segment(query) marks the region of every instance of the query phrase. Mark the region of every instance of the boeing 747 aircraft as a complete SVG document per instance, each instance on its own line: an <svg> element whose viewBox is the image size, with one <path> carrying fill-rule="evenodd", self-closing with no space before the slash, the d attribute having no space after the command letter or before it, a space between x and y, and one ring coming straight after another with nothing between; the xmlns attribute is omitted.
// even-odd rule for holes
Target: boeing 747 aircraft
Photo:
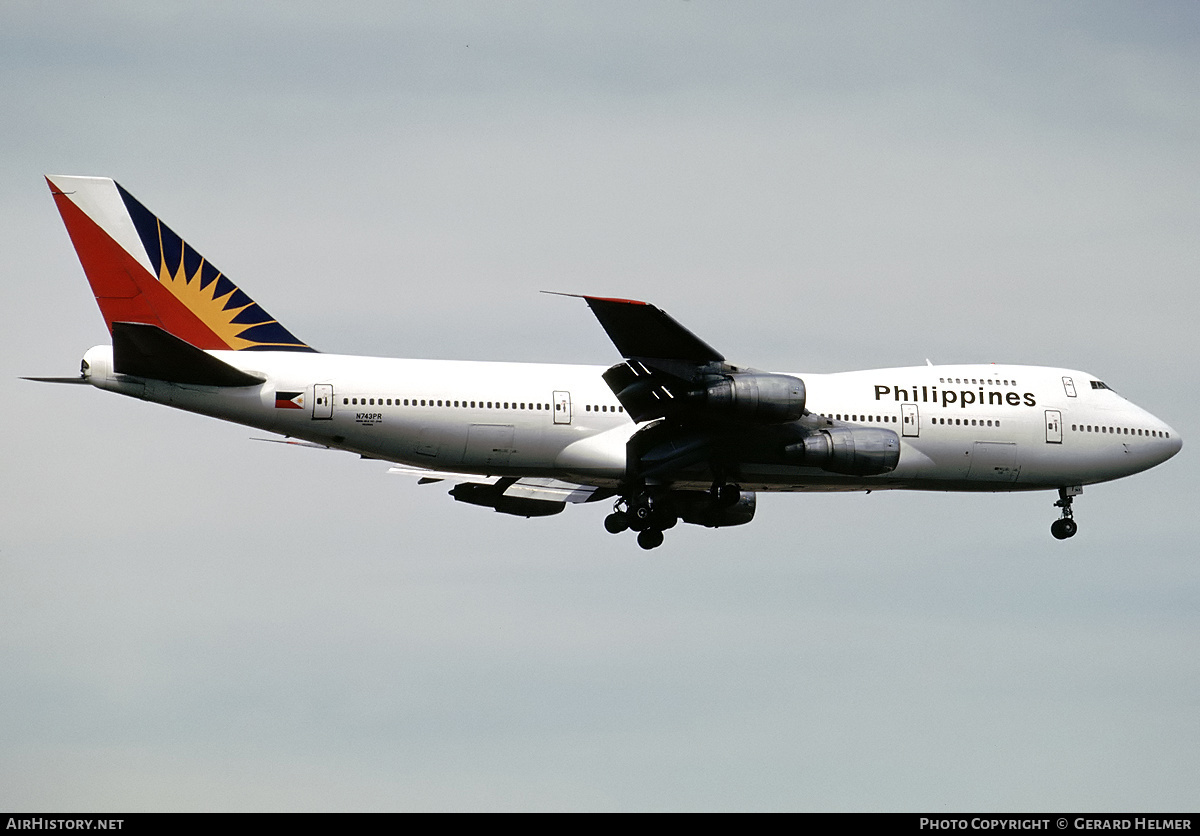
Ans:
<svg viewBox="0 0 1200 836"><path fill-rule="evenodd" d="M1182 449L1179 433L1084 371L1009 365L935 365L823 374L765 372L736 364L655 306L632 300L582 296L624 359L611 367L547 364L390 359L319 353L290 332L116 182L102 177L50 176L47 181L113 339L85 353L79 377L30 379L79 383L276 433L292 443L341 450L392 463L391 470L429 483L450 481L454 499L526 518L559 513L567 503L613 502L604 527L613 534L633 529L642 548L655 549L678 521L718 528L751 522L759 491L865 491L895 489L942 491L1057 490L1052 536L1063 540L1077 533L1072 504L1085 485L1121 478L1161 464Z"/></svg>

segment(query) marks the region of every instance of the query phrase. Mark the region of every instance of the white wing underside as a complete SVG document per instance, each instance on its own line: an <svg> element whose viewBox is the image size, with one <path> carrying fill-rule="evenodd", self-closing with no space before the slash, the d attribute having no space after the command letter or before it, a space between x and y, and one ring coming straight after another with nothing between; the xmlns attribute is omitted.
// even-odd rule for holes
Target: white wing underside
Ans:
<svg viewBox="0 0 1200 836"><path fill-rule="evenodd" d="M564 502L575 504L587 502L597 490L596 486L584 485L547 478L526 477L517 480L502 492L508 497ZM465 479L477 484L496 485L503 477L476 475L434 470L404 465L396 465L389 468L388 474L408 476L417 476L419 484L429 484L447 480L461 481Z"/></svg>

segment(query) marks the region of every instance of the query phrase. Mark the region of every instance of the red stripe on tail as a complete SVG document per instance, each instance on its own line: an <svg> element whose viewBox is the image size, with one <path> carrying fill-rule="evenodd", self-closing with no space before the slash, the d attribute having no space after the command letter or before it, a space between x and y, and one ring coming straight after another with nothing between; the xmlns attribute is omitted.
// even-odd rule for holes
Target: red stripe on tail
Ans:
<svg viewBox="0 0 1200 836"><path fill-rule="evenodd" d="M207 350L222 350L231 348L182 303L84 212L50 183L54 198L110 333L114 322L131 322L155 325L199 348Z"/></svg>

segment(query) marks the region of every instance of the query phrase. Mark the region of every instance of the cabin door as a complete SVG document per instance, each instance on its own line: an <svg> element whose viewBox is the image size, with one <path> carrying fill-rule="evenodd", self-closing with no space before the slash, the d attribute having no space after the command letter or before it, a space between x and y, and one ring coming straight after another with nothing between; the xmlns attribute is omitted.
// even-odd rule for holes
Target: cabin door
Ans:
<svg viewBox="0 0 1200 836"><path fill-rule="evenodd" d="M1062 444L1063 436L1061 422L1061 412L1058 410L1045 410L1046 436L1046 443Z"/></svg>
<svg viewBox="0 0 1200 836"><path fill-rule="evenodd" d="M332 385L326 384L314 384L312 419L316 420L327 419L332 419L333 415L333 389Z"/></svg>
<svg viewBox="0 0 1200 836"><path fill-rule="evenodd" d="M572 420L571 403L570 393L566 391L554 391L553 395L554 411L554 415L553 420L554 424L570 424Z"/></svg>

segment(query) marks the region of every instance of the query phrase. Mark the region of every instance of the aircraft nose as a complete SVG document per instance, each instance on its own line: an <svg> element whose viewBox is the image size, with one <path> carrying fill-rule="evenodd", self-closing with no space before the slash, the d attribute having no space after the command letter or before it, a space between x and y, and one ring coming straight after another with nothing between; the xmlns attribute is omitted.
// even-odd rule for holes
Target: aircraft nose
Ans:
<svg viewBox="0 0 1200 836"><path fill-rule="evenodd" d="M1170 444L1169 448L1170 452L1168 458L1173 456L1181 450L1182 446L1182 439L1179 433L1173 429L1167 428L1168 440Z"/></svg>
<svg viewBox="0 0 1200 836"><path fill-rule="evenodd" d="M1179 453L1182 448L1182 437L1176 430L1159 419L1154 419L1159 428L1158 432L1159 438L1154 446L1156 454L1157 463L1165 462Z"/></svg>
<svg viewBox="0 0 1200 836"><path fill-rule="evenodd" d="M1182 437L1176 430L1154 415L1144 410L1140 410L1137 416L1139 423L1146 428L1145 432L1153 437L1142 449L1154 466L1165 462L1179 453L1182 448Z"/></svg>

